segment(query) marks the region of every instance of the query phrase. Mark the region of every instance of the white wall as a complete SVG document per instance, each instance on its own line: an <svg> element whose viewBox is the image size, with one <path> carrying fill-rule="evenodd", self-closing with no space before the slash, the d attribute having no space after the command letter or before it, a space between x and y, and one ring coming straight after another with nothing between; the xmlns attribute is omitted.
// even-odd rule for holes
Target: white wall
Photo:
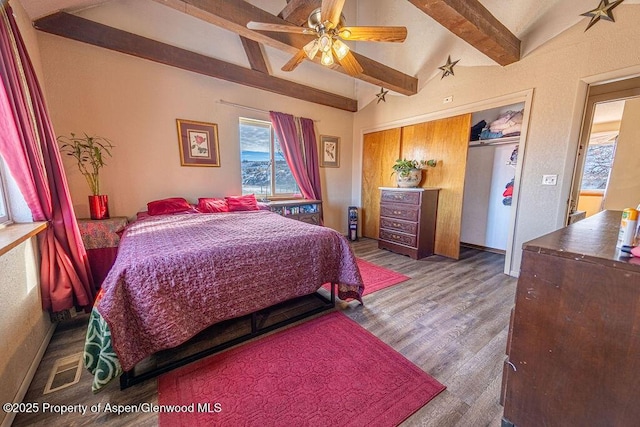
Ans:
<svg viewBox="0 0 640 427"><path fill-rule="evenodd" d="M521 247L524 242L564 226L578 139L585 99L587 83L640 73L640 32L637 25L640 20L640 6L623 4L616 9L616 23L602 21L585 33L584 21L565 31L543 46L532 52L518 62L505 67L500 66L464 68L464 57L455 68L455 75L442 79L438 76L425 85L419 94L412 97L386 95L387 103L372 103L355 114L354 130L353 203L359 203L361 166L359 155L362 151L361 135L364 130L397 127L396 123L422 116L447 116L454 112L482 110L481 104L488 100L531 89L534 91L525 153L520 153L520 158L524 163L514 247L512 273L518 273L521 256ZM557 186L541 186L542 174L558 174ZM453 102L444 107L443 98L453 95Z"/></svg>
<svg viewBox="0 0 640 427"><path fill-rule="evenodd" d="M341 168L321 168L325 218L325 224L347 234L347 209L351 200L351 179L353 114L201 75L44 33L38 33L47 90L47 99L55 131L57 135L86 132L109 138L116 147L101 174L101 191L109 196L111 215L132 216L138 211L145 210L147 202L160 198L180 196L197 203L197 198L241 194L241 180L238 117L268 120L268 114L225 105L217 101L222 100L264 110L274 110L316 120L316 133L341 137ZM176 127L177 118L218 124L221 167L181 167ZM81 217L88 217L88 186L69 158L64 160L76 214ZM121 19L126 13L113 14L111 9L95 8L87 11L93 19L104 21ZM148 7L156 11L157 3L136 3L138 13ZM161 33L164 28L159 24L154 30ZM145 26L149 32L152 28L148 21ZM109 24L119 27L118 21Z"/></svg>

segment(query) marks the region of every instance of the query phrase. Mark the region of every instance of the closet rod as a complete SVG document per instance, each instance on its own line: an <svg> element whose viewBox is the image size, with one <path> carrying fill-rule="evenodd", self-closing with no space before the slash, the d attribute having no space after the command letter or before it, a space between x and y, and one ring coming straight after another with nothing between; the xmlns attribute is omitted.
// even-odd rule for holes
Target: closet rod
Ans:
<svg viewBox="0 0 640 427"><path fill-rule="evenodd" d="M269 114L270 113L269 111L253 107L247 106L240 104L234 103L221 99L217 101L218 103L230 106L257 112ZM320 122L320 120L312 120L316 123Z"/></svg>
<svg viewBox="0 0 640 427"><path fill-rule="evenodd" d="M508 142L497 142L489 143L491 142L480 144L471 144L470 143L469 148L483 147L491 146L508 145L519 144L519 142L517 141L510 141Z"/></svg>

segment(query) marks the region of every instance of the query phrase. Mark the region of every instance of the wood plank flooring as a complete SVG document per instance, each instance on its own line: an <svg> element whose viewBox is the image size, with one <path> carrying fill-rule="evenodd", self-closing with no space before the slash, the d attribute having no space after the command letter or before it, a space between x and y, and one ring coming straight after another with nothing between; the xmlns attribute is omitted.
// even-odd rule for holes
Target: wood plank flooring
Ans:
<svg viewBox="0 0 640 427"><path fill-rule="evenodd" d="M401 426L499 426L503 408L498 404L510 311L514 300L516 279L503 274L504 256L462 247L460 261L435 256L416 261L405 256L377 249L377 240L362 239L351 244L358 257L409 276L410 280L364 297L364 307L355 302L338 302L337 308L445 385L447 389L405 421ZM120 392L115 382L96 395L91 393L91 375L84 369L79 383L43 396L43 391L54 361L58 358L82 352L88 317L84 315L59 325L32 382L24 401L62 405L126 404L146 402L157 405L157 382L153 379ZM157 426L157 415L138 413L116 415L107 413L81 415L76 413L63 415L40 412L36 414L18 414L13 426L64 425Z"/></svg>

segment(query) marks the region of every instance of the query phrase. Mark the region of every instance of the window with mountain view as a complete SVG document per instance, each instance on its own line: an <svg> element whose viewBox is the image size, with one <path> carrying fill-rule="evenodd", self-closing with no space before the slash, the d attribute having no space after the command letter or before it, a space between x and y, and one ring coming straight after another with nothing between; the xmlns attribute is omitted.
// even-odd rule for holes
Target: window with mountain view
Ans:
<svg viewBox="0 0 640 427"><path fill-rule="evenodd" d="M300 193L294 177L284 158L280 145L270 122L241 118L239 128L241 155L242 194L255 194L258 199L280 196L292 196Z"/></svg>

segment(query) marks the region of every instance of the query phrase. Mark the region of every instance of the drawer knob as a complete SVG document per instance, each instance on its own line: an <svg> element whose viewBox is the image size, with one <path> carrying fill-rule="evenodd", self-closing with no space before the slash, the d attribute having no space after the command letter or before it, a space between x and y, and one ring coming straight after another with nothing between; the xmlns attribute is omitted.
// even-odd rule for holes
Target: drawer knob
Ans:
<svg viewBox="0 0 640 427"><path fill-rule="evenodd" d="M394 212L392 213L397 215L403 213L400 211L392 211Z"/></svg>
<svg viewBox="0 0 640 427"><path fill-rule="evenodd" d="M401 225L397 223L393 223L391 224L395 227L399 227Z"/></svg>

